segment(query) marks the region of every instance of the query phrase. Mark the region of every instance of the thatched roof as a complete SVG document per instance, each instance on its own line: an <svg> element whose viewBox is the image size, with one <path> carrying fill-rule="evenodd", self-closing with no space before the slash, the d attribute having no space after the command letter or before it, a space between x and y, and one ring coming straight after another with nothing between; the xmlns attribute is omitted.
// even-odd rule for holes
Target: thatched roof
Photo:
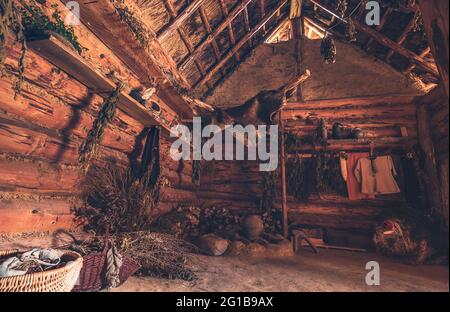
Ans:
<svg viewBox="0 0 450 312"><path fill-rule="evenodd" d="M180 73L188 82L197 95L204 95L211 91L232 72L259 43L275 38L283 40L290 37L287 23L290 1L286 0L125 0L132 4L142 21L153 30L166 53L175 63ZM356 42L353 43L368 53L389 64L398 70L408 74L414 74L426 82L437 82L437 77L434 62L430 54L424 30L420 25L420 14L418 17L419 23L414 23L416 17L416 6L394 8L382 7L382 25L371 28L381 39L357 28ZM336 7L341 0L303 0L303 15L305 19L305 33L313 26L316 35L326 29L338 40L345 40L346 23L333 15L329 11L336 12ZM352 19L364 25L364 0L348 0L347 15L353 11ZM408 51L404 55L394 52L391 46L384 42L384 38ZM419 63L409 57L411 53L420 58ZM379 1L392 3L396 1ZM328 12L323 8L329 8Z"/></svg>

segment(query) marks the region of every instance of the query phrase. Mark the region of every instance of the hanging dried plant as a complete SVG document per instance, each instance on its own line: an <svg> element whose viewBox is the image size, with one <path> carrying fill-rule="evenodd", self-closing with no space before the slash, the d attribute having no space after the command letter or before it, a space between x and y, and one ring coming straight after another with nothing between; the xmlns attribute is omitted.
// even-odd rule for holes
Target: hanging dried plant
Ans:
<svg viewBox="0 0 450 312"><path fill-rule="evenodd" d="M415 32L419 32L423 27L423 22L422 15L420 10L416 10L414 17L414 25L412 31Z"/></svg>
<svg viewBox="0 0 450 312"><path fill-rule="evenodd" d="M347 0L338 0L338 3L336 9L337 14L342 18L344 18L346 14L348 6Z"/></svg>
<svg viewBox="0 0 450 312"><path fill-rule="evenodd" d="M3 65L6 57L6 41L8 34L8 28L15 34L15 41L21 45L21 53L18 60L18 76L14 86L14 92L15 90L14 100L20 92L23 80L25 68L24 61L27 50L21 11L17 8L12 0L0 0L0 65Z"/></svg>
<svg viewBox="0 0 450 312"><path fill-rule="evenodd" d="M357 33L356 28L352 19L350 17L346 26L346 39L350 42L355 42L356 40L356 35Z"/></svg>
<svg viewBox="0 0 450 312"><path fill-rule="evenodd" d="M95 158L98 151L98 147L103 137L105 129L109 123L111 123L114 118L116 113L116 109L120 94L123 86L122 83L119 83L115 90L111 94L109 97L105 99L99 112L97 117L94 122L92 127L88 134L86 139L80 147L79 161L81 165L81 172L86 173L89 167L89 164L92 158Z"/></svg>
<svg viewBox="0 0 450 312"><path fill-rule="evenodd" d="M330 64L335 63L336 53L336 47L334 41L329 35L330 34L325 34L325 35L322 40L320 48L320 52L325 61L326 64Z"/></svg>
<svg viewBox="0 0 450 312"><path fill-rule="evenodd" d="M193 160L192 163L192 181L194 185L199 186L200 186L201 182L201 161L199 160Z"/></svg>

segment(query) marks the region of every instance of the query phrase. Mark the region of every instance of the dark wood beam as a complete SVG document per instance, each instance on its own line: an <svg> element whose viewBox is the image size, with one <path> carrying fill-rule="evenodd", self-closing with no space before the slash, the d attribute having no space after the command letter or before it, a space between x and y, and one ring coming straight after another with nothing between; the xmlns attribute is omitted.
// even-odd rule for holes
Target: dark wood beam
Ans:
<svg viewBox="0 0 450 312"><path fill-rule="evenodd" d="M419 3L426 32L429 44L443 83L448 98L449 96L449 5L448 1L436 0L420 0Z"/></svg>
<svg viewBox="0 0 450 312"><path fill-rule="evenodd" d="M212 33L212 28L211 28L207 14L203 6L199 8L199 10L202 22L206 30L208 36L209 35ZM211 40L211 45L213 49L214 53L215 56L217 60L220 60L221 54L217 43L215 38L213 38L212 42Z"/></svg>
<svg viewBox="0 0 450 312"><path fill-rule="evenodd" d="M380 24L376 26L375 30L379 32L382 30L393 10L394 9L388 8L387 8L382 17L380 21ZM369 50L372 43L374 39L371 37L370 36L366 44L365 45L365 50Z"/></svg>
<svg viewBox="0 0 450 312"><path fill-rule="evenodd" d="M261 20L264 17L265 13L265 0L259 0L259 13ZM265 26L263 26L263 27L263 31L265 34L266 30ZM248 11L247 14L248 16Z"/></svg>
<svg viewBox="0 0 450 312"><path fill-rule="evenodd" d="M407 25L403 30L401 34L397 40L396 41L397 44L402 45L405 41L409 33L411 32L415 25L415 16L413 16ZM394 54L394 51L390 50L389 50L385 58L385 62L389 62L391 58Z"/></svg>
<svg viewBox="0 0 450 312"><path fill-rule="evenodd" d="M231 44L231 45L235 45L236 41L234 33L232 26L232 24L231 22L227 24L228 34L229 32L229 37ZM219 0L219 1L222 11L225 20L226 19L227 19L229 15L229 12L227 7L225 4L224 0Z"/></svg>
<svg viewBox="0 0 450 312"><path fill-rule="evenodd" d="M173 32L179 28L182 24L196 12L204 2L206 0L194 0L174 19L170 22L158 36L158 41L162 41Z"/></svg>
<svg viewBox="0 0 450 312"><path fill-rule="evenodd" d="M395 52L403 56L409 60L417 64L421 68L426 71L436 76L438 73L437 69L431 64L413 52L403 47L367 25L356 20L354 20L354 24L357 30L361 31L365 33L370 36L379 43L389 48ZM345 19L340 18L334 11L325 5L319 0L310 0L310 1L329 14L341 20L342 22L347 23Z"/></svg>
<svg viewBox="0 0 450 312"><path fill-rule="evenodd" d="M250 25L248 9L247 6L244 10L244 20L245 30L246 32L250 32L251 28ZM252 40L249 40L249 46L252 47ZM238 54L235 55L238 56Z"/></svg>
<svg viewBox="0 0 450 312"><path fill-rule="evenodd" d="M276 14L278 10L282 8L288 1L284 0L279 2L277 6L268 14L248 33L237 42L235 46L232 47L229 51L214 67L209 70L207 75L200 80L196 85L195 88L201 87L208 81L224 66L229 59L233 57L246 42L252 38L257 32L261 30L264 25Z"/></svg>
<svg viewBox="0 0 450 312"><path fill-rule="evenodd" d="M183 25L181 25L177 30L178 33L189 53L190 53L194 50L194 46L191 40L185 31ZM168 12L172 19L174 19L177 17L177 13L175 8L173 5L172 0L164 0L164 3ZM196 59L195 64L201 76L205 76L205 70L203 65L197 60Z"/></svg>
<svg viewBox="0 0 450 312"><path fill-rule="evenodd" d="M373 29L366 25L357 21L354 22L356 29L364 32L374 38L374 40L387 47L406 58L412 62L416 63L419 67L428 72L436 76L439 74L436 68L426 61L421 57L413 52L407 49L395 42Z"/></svg>
<svg viewBox="0 0 450 312"><path fill-rule="evenodd" d="M419 55L420 57L424 58L430 53L431 49L430 47L426 47ZM413 63L403 72L406 74L410 73L416 66L416 65L417 64Z"/></svg>
<svg viewBox="0 0 450 312"><path fill-rule="evenodd" d="M120 13L112 3L108 0L98 0L94 2L80 2L81 22L91 31L110 49L114 52L116 56L136 74L144 85L150 85L155 80L159 87L158 94L166 103L176 111L186 116L192 116L192 111L180 94L178 90L185 89L189 89L190 85L187 81L179 72L174 61L164 50L151 29L146 28L146 34L149 41L145 47L144 47L128 24L122 19ZM62 0L64 4L70 0Z"/></svg>
<svg viewBox="0 0 450 312"><path fill-rule="evenodd" d="M202 51L226 28L230 25L233 20L243 11L252 0L243 0L240 4L236 5L230 13L227 18L224 19L213 32L204 39L195 49L191 55L187 58L180 64L179 69L183 70L192 61L201 55Z"/></svg>

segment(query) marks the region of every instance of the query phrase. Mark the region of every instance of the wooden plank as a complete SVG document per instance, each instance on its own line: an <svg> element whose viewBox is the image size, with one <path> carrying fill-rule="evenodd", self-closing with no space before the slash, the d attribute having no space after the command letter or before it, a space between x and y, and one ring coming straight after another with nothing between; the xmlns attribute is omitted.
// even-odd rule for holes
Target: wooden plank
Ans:
<svg viewBox="0 0 450 312"><path fill-rule="evenodd" d="M193 14L197 12L197 11L204 2L204 0L194 0L174 19L171 21L157 37L160 42L164 40L166 38L173 32L186 22L186 20L190 18Z"/></svg>
<svg viewBox="0 0 450 312"><path fill-rule="evenodd" d="M184 70L190 62L197 58L201 55L203 51L222 31L229 26L234 19L243 11L252 0L243 0L240 4L236 5L230 13L217 27L214 31L203 40L196 48L191 55L182 62L179 67L180 70Z"/></svg>
<svg viewBox="0 0 450 312"><path fill-rule="evenodd" d="M237 42L236 41L234 33L231 22L230 21L227 25L228 33L229 33L229 37L231 44L232 45L233 45ZM223 15L225 20L228 18L229 14L229 12L227 7L225 4L224 0L219 0L219 1Z"/></svg>
<svg viewBox="0 0 450 312"><path fill-rule="evenodd" d="M99 94L105 96L116 88L116 84L108 78L88 64L72 49L55 37L50 35L50 38L38 40L28 42L28 46L42 56L47 60L83 84L90 89ZM132 98L127 93L122 92L119 99L118 108L131 116L140 122L145 126L156 125L161 125L164 129L169 130L169 124L162 122L142 105ZM165 110L171 112L173 115L177 115L161 101L155 97L155 101Z"/></svg>
<svg viewBox="0 0 450 312"><path fill-rule="evenodd" d="M401 34L396 41L397 44L402 45L405 41L409 33L411 32L415 25L415 16L413 16L407 25L403 30ZM389 50L385 58L386 62L389 62L391 58L394 54L394 51L390 50Z"/></svg>
<svg viewBox="0 0 450 312"><path fill-rule="evenodd" d="M165 103L182 115L183 118L191 118L193 113L189 106L181 96L178 91L182 89L189 89L190 86L186 79L178 72L175 62L169 57L156 38L155 34L152 30L147 28L145 33L150 41L145 48L130 28L122 19L119 12L111 1L107 0L97 0L95 1L89 1L79 2L81 15L80 18L82 23L93 33L125 64L134 72L137 74L143 85L147 86L152 84L154 79L158 83L159 89L158 93ZM71 0L62 0L64 4Z"/></svg>
<svg viewBox="0 0 450 312"><path fill-rule="evenodd" d="M258 32L277 12L280 9L289 1L283 0L268 14L253 28L251 32L248 33L240 39L220 61L212 68L210 70L207 75L200 80L195 86L195 88L201 87L206 84L206 82L210 80L212 76L224 66L228 60L234 56L242 46Z"/></svg>
<svg viewBox="0 0 450 312"><path fill-rule="evenodd" d="M449 96L449 5L448 1L436 0L420 0L419 4L429 44L440 74L446 93L448 100Z"/></svg>
<svg viewBox="0 0 450 312"><path fill-rule="evenodd" d="M383 95L385 96L369 96L365 97L343 98L304 101L302 102L288 102L286 106L283 111L295 110L328 108L334 108L350 106L350 107L357 106L369 106L379 104L381 103L386 104L390 103L401 104L410 104L414 101L414 96Z"/></svg>

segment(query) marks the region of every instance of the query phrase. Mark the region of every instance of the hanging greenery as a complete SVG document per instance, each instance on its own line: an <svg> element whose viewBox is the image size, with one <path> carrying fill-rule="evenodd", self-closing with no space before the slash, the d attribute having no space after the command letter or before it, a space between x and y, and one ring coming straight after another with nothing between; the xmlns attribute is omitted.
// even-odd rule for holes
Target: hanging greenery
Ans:
<svg viewBox="0 0 450 312"><path fill-rule="evenodd" d="M279 174L277 170L269 172L262 172L263 182L263 187L261 196L260 201L259 209L263 222L265 231L272 233L281 233L281 216L278 210L274 209L277 193L276 191L277 189Z"/></svg>
<svg viewBox="0 0 450 312"><path fill-rule="evenodd" d="M344 18L346 14L348 6L347 0L338 0L337 6L336 9L337 14L342 18Z"/></svg>
<svg viewBox="0 0 450 312"><path fill-rule="evenodd" d="M111 93L109 97L105 99L99 112L97 117L94 122L92 127L88 134L86 139L80 147L79 154L79 161L81 165L81 171L86 173L89 167L89 164L92 158L95 158L98 151L98 147L103 137L105 129L109 123L111 123L114 118L116 113L116 109L120 94L123 87L122 83L119 83L115 90Z"/></svg>
<svg viewBox="0 0 450 312"><path fill-rule="evenodd" d="M334 41L329 35L330 34L325 34L321 42L320 51L321 54L324 59L326 64L330 64L335 63L336 53L336 47Z"/></svg>
<svg viewBox="0 0 450 312"><path fill-rule="evenodd" d="M61 12L59 9L57 4L52 4L53 11L51 18L47 16L34 0L22 10L23 22L23 26L25 30L26 37L29 39L37 39L47 35L52 32L59 35L69 42L78 53L82 53L84 49L79 42L77 37L75 34L73 26L65 24L61 17Z"/></svg>
<svg viewBox="0 0 450 312"><path fill-rule="evenodd" d="M194 185L199 186L200 186L201 182L201 161L199 160L193 160L192 163L192 181Z"/></svg>
<svg viewBox="0 0 450 312"><path fill-rule="evenodd" d="M286 164L287 178L287 193L293 196L298 201L303 202L307 202L311 193L313 193L315 189L316 180L315 165L314 159L310 157L308 158L303 158L297 154L296 157L289 159Z"/></svg>
<svg viewBox="0 0 450 312"><path fill-rule="evenodd" d="M346 27L346 31L345 36L346 34L346 39L350 42L355 42L356 40L356 35L357 33L356 28L352 19L353 18L349 18Z"/></svg>

